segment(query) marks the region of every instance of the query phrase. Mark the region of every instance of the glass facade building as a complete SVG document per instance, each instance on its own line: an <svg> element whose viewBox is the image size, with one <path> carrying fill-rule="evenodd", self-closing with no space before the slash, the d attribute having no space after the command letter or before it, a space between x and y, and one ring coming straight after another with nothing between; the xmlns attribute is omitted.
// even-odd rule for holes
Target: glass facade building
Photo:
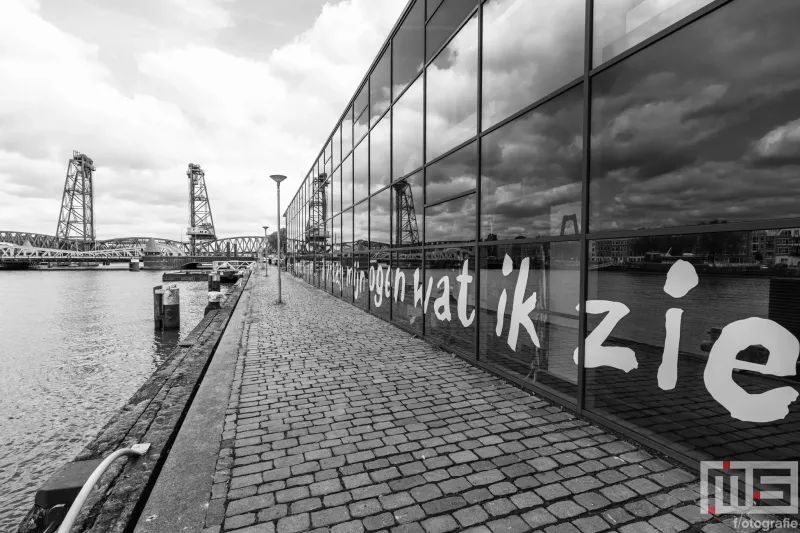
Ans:
<svg viewBox="0 0 800 533"><path fill-rule="evenodd" d="M797 375L800 331L800 36L800 2L793 0L416 0L409 3L286 210L289 271L308 282L515 383L688 464L703 460L791 460L800 456L800 382Z"/></svg>

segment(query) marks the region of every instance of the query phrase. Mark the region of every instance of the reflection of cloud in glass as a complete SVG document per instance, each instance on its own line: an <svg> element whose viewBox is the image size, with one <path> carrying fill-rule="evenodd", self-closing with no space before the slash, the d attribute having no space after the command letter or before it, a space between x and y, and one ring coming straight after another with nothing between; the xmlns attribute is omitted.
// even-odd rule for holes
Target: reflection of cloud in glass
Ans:
<svg viewBox="0 0 800 533"><path fill-rule="evenodd" d="M627 50L713 1L714 0L594 0L594 39L593 66L597 66Z"/></svg>
<svg viewBox="0 0 800 533"><path fill-rule="evenodd" d="M483 199L481 236L485 238L491 233L499 239L560 234L563 218L574 215L580 226L583 99L583 88L579 86L535 109L489 134L483 139L482 176ZM575 232L570 222L567 234Z"/></svg>
<svg viewBox="0 0 800 533"><path fill-rule="evenodd" d="M696 224L716 219L735 221L797 217L800 211L788 191L795 190L798 170L797 132L800 113L800 56L786 51L800 48L800 36L790 21L800 16L800 4L787 0L760 4L756 13L741 2L731 3L595 77L593 94L591 194L592 230L623 228L628 229Z"/></svg>
<svg viewBox="0 0 800 533"><path fill-rule="evenodd" d="M370 200L370 211L371 215L370 224L370 241L377 243L390 244L390 225L391 221L390 214L391 210L390 199L390 189L386 190L374 196Z"/></svg>
<svg viewBox="0 0 800 533"><path fill-rule="evenodd" d="M342 171L341 173L342 179L342 208L345 209L353 204L353 156L352 154L346 158L341 167Z"/></svg>
<svg viewBox="0 0 800 533"><path fill-rule="evenodd" d="M369 222L369 202L363 202L354 207L354 241L364 240L365 242L368 238Z"/></svg>
<svg viewBox="0 0 800 533"><path fill-rule="evenodd" d="M390 116L386 115L372 130L369 137L370 147L370 192L375 192L379 190L390 182L390 135L391 131L390 120Z"/></svg>
<svg viewBox="0 0 800 533"><path fill-rule="evenodd" d="M369 193L368 178L369 180L368 140L364 140L356 149L354 155L354 195L355 193L354 201L357 202L366 197Z"/></svg>
<svg viewBox="0 0 800 533"><path fill-rule="evenodd" d="M488 128L554 90L582 75L583 69L584 47L585 1L579 0L490 0L484 4L482 111L483 129Z"/></svg>
<svg viewBox="0 0 800 533"><path fill-rule="evenodd" d="M395 178L408 174L422 165L423 135L423 80L420 76L392 108L393 132L393 173Z"/></svg>
<svg viewBox="0 0 800 533"><path fill-rule="evenodd" d="M475 204L476 196L473 194L468 196L447 202L425 209L425 243L470 241L475 239Z"/></svg>
<svg viewBox="0 0 800 533"><path fill-rule="evenodd" d="M352 107L350 107L346 113L341 125L342 145L342 156L346 157L353 147L353 124Z"/></svg>
<svg viewBox="0 0 800 533"><path fill-rule="evenodd" d="M402 91L418 73L422 70L424 58L424 0L418 0L413 7L392 40L393 58L393 80L393 98L397 98Z"/></svg>
<svg viewBox="0 0 800 533"><path fill-rule="evenodd" d="M350 209L342 213L342 243L349 243L353 241L353 211L354 210Z"/></svg>
<svg viewBox="0 0 800 533"><path fill-rule="evenodd" d="M426 160L430 160L474 136L477 132L477 70L478 20L476 15L459 32L428 68L427 73L427 89Z"/></svg>
<svg viewBox="0 0 800 533"><path fill-rule="evenodd" d="M380 116L389 108L391 95L390 76L390 51L388 48L383 54L370 76L370 125L374 125Z"/></svg>
<svg viewBox="0 0 800 533"><path fill-rule="evenodd" d="M478 163L477 143L473 142L469 145L448 156L427 168L426 173L426 203L432 203L475 188L477 179Z"/></svg>

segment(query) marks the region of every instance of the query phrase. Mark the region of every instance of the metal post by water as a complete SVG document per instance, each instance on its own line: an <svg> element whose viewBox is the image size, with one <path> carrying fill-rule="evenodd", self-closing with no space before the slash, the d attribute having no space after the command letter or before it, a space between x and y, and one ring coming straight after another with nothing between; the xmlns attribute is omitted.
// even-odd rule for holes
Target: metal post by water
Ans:
<svg viewBox="0 0 800 533"><path fill-rule="evenodd" d="M154 302L154 328L163 330L180 328L179 289L176 285L164 286L159 285L153 288Z"/></svg>

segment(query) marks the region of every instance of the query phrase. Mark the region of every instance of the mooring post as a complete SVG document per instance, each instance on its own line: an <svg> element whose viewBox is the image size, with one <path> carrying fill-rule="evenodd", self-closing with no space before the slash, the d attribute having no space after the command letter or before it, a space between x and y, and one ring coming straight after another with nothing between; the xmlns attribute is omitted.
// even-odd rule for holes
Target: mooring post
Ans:
<svg viewBox="0 0 800 533"><path fill-rule="evenodd" d="M163 288L163 329L180 329L180 307L179 288L175 285L171 285Z"/></svg>
<svg viewBox="0 0 800 533"><path fill-rule="evenodd" d="M163 296L164 292L162 286L161 285L153 287L154 315L154 329L163 329Z"/></svg>
<svg viewBox="0 0 800 533"><path fill-rule="evenodd" d="M219 272L213 272L209 274L208 285L208 292L216 291L214 292L220 292L221 286L220 276Z"/></svg>
<svg viewBox="0 0 800 533"><path fill-rule="evenodd" d="M221 305L222 293L219 291L210 291L208 294L208 303L206 307L204 312L204 316L210 312L211 310L220 309Z"/></svg>

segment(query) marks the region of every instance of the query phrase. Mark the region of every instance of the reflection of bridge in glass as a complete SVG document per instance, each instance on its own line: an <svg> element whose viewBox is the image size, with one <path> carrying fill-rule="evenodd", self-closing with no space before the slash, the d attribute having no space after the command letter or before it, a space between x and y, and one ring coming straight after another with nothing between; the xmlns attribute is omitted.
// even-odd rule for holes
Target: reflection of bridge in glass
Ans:
<svg viewBox="0 0 800 533"><path fill-rule="evenodd" d="M189 256L189 243L154 237L127 237L96 241L90 250L81 250L79 245L75 241L54 236L24 232L0 231L0 262L24 262L54 260L118 260L149 255L172 256ZM244 236L210 240L198 244L195 256L211 256L234 255L238 257L254 257L263 252L266 239L262 236Z"/></svg>

